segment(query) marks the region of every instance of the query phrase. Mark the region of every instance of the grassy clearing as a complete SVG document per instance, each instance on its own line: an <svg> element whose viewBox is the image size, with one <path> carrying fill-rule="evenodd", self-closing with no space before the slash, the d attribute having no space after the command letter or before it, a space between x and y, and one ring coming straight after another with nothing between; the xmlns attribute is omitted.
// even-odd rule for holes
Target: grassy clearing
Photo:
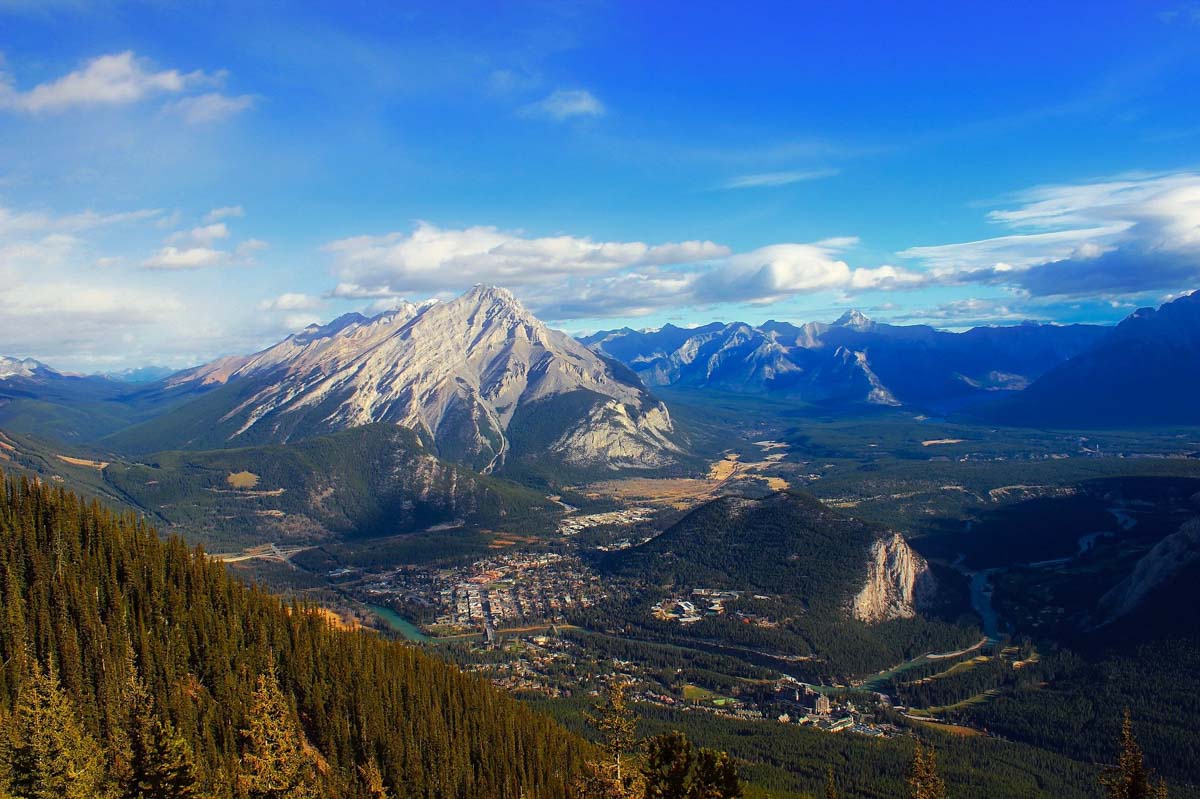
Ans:
<svg viewBox="0 0 1200 799"><path fill-rule="evenodd" d="M227 483L233 488L241 490L250 490L256 487L260 479L258 475L248 471L241 471L234 473L230 473L226 479Z"/></svg>

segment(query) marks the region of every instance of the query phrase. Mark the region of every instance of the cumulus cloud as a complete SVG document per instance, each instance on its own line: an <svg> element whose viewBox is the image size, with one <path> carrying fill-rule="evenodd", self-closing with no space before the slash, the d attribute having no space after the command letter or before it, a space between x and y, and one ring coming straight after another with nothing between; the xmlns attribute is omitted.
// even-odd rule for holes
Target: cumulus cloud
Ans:
<svg viewBox="0 0 1200 799"><path fill-rule="evenodd" d="M137 58L131 50L90 59L80 68L52 81L37 85L26 91L18 91L8 73L0 73L0 107L34 114L59 112L72 107L95 105L119 105L135 103L155 94L176 94L197 86L210 85L220 78L200 71L185 73L173 69L155 71L146 60Z"/></svg>
<svg viewBox="0 0 1200 799"><path fill-rule="evenodd" d="M323 248L335 256L334 272L340 282L335 296L365 298L408 292L453 289L475 282L496 283L512 287L536 282L602 274L632 267L695 262L727 256L729 249L709 241L690 241L652 245L641 242L599 242L586 237L562 236L531 238L489 226L477 226L458 230L444 229L421 221L411 233L394 232L381 236L360 236L335 241Z"/></svg>
<svg viewBox="0 0 1200 799"><path fill-rule="evenodd" d="M577 117L595 117L602 116L607 112L605 107L591 92L581 89L573 90L557 90L541 100L527 105L522 109L522 113L528 116L538 116L560 121Z"/></svg>
<svg viewBox="0 0 1200 799"><path fill-rule="evenodd" d="M340 299L380 300L413 293L454 292L476 282L495 283L516 288L530 306L548 318L559 319L613 315L634 316L673 306L731 302L770 303L799 294L836 290L848 293L918 287L926 277L893 264L864 269L850 266L840 255L859 242L855 237L837 237L810 243L782 243L739 254L709 240L654 244L642 242L602 242L575 236L531 237L486 226L452 230L420 222L412 232L354 237L333 242L324 248L334 256L333 274L340 280L328 295Z"/></svg>
<svg viewBox="0 0 1200 799"><path fill-rule="evenodd" d="M324 306L324 301L317 297L303 293L289 292L267 300L261 301L258 305L259 310L266 311L283 311L288 312L314 310Z"/></svg>
<svg viewBox="0 0 1200 799"><path fill-rule="evenodd" d="M261 240L252 238L240 242L236 247L234 253L236 257L244 261L252 261L254 254L268 248L270 244Z"/></svg>
<svg viewBox="0 0 1200 799"><path fill-rule="evenodd" d="M183 98L167 105L166 111L179 116L189 123L198 124L221 121L236 115L253 107L256 98L252 95L230 96L214 92Z"/></svg>
<svg viewBox="0 0 1200 799"><path fill-rule="evenodd" d="M223 265L229 262L229 253L224 251L202 246L181 248L173 246L165 246L142 263L144 268L155 270L178 270L195 269Z"/></svg>
<svg viewBox="0 0 1200 799"><path fill-rule="evenodd" d="M229 237L229 229L225 223L218 222L194 228L186 232L176 232L167 241L177 243L184 241L191 241L204 246L211 246L214 241Z"/></svg>
<svg viewBox="0 0 1200 799"><path fill-rule="evenodd" d="M4 354L36 357L59 368L88 370L93 368L169 362L181 366L211 358L214 353L252 350L264 344L261 314L254 314L253 303L240 303L215 281L191 281L184 296L175 280L147 281L139 259L111 251L112 230L121 225L121 240L155 235L161 211L149 210L110 213L91 210L73 213L57 213L47 210L0 208L0 340ZM229 258L229 253L193 245L190 230L187 243L168 247L151 256L152 268L185 269ZM207 230L195 237L220 239L220 230ZM127 249L142 246L126 242Z"/></svg>
<svg viewBox="0 0 1200 799"><path fill-rule="evenodd" d="M807 181L817 180L838 175L840 170L833 168L811 170L771 172L737 176L721 184L721 188L730 189L763 188L779 187Z"/></svg>
<svg viewBox="0 0 1200 799"><path fill-rule="evenodd" d="M839 252L857 241L852 239L831 239L809 244L792 243L771 245L746 253L732 256L725 266L712 269L698 278L695 288L696 299L707 302L736 301L759 303L774 302L796 294L835 289L863 290L897 288L917 285L924 279L921 275L890 265L872 269L853 268L838 256Z"/></svg>

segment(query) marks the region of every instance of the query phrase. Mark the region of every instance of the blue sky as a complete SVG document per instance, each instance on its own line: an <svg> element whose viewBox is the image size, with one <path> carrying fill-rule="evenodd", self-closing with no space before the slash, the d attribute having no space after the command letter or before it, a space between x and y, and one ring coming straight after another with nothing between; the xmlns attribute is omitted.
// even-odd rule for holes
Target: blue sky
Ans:
<svg viewBox="0 0 1200 799"><path fill-rule="evenodd" d="M449 296L482 281L508 286L544 319L570 331L721 320L831 319L853 306L876 318L954 328L1027 320L1107 322L1200 285L1200 4L1183 2L965 4L955 11L945 3L441 3L369 4L0 1L0 351L86 371L156 362L177 366L265 345L308 322L412 299Z"/></svg>

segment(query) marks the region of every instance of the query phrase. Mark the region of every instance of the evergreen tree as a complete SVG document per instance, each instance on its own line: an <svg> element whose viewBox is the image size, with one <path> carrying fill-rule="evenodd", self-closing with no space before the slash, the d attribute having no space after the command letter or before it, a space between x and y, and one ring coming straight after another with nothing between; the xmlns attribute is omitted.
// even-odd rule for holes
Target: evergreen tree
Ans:
<svg viewBox="0 0 1200 799"><path fill-rule="evenodd" d="M1168 793L1165 781L1161 780L1154 784L1152 772L1145 765L1143 752L1134 735L1130 710L1125 708L1120 739L1120 751L1117 763L1103 770L1100 781L1106 792L1107 799L1167 799Z"/></svg>
<svg viewBox="0 0 1200 799"><path fill-rule="evenodd" d="M694 750L686 736L677 731L653 737L646 742L646 757L641 769L645 799L737 799L743 795L743 788L736 767L726 753L708 749Z"/></svg>
<svg viewBox="0 0 1200 799"><path fill-rule="evenodd" d="M367 765L359 768L361 786L365 799L391 799L384 783L383 777L376 761L372 758Z"/></svg>
<svg viewBox="0 0 1200 799"><path fill-rule="evenodd" d="M935 750L931 747L925 747L918 741L915 747L914 756L912 767L908 780L911 799L946 799L947 794L944 781L939 774L937 768Z"/></svg>
<svg viewBox="0 0 1200 799"><path fill-rule="evenodd" d="M96 799L107 795L103 757L99 745L80 725L78 712L64 692L54 671L35 665L22 682L15 709L9 721L1 759L5 762L4 771L11 775L8 790L17 799Z"/></svg>
<svg viewBox="0 0 1200 799"><path fill-rule="evenodd" d="M645 785L645 799L686 799L694 757L690 741L681 732L671 732L650 738L646 745L646 754L642 772Z"/></svg>
<svg viewBox="0 0 1200 799"><path fill-rule="evenodd" d="M252 700L246 727L243 731L244 745L238 782L240 792L248 799L319 799L316 762L273 673L259 674Z"/></svg>
<svg viewBox="0 0 1200 799"><path fill-rule="evenodd" d="M624 681L615 680L594 708L594 712L587 714L587 720L599 734L599 748L603 757L587 764L576 787L577 794L588 799L635 799L642 794L640 775L629 763L637 748L637 719L626 697L628 686Z"/></svg>
<svg viewBox="0 0 1200 799"><path fill-rule="evenodd" d="M164 720L155 710L153 698L135 672L131 672L126 698L130 716L130 759L129 776L123 788L122 799L195 799L199 794L200 787L190 746L170 722Z"/></svg>
<svg viewBox="0 0 1200 799"><path fill-rule="evenodd" d="M740 799L743 795L743 788L735 765L727 753L710 749L701 749L698 754L688 794L686 799Z"/></svg>

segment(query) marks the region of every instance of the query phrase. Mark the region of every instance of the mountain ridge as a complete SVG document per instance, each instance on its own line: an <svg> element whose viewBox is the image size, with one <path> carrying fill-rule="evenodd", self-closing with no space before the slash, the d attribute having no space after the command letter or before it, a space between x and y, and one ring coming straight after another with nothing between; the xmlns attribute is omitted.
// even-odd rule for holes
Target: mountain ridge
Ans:
<svg viewBox="0 0 1200 799"><path fill-rule="evenodd" d="M924 325L901 326L872 321L859 311L850 309L833 323L809 322L799 325L774 319L757 326L741 322L713 323L689 330L668 325L656 331L605 330L580 339L586 344L627 364L647 385L780 395L811 402L848 402L875 405L910 405L947 410L994 393L1019 389L1104 336L1108 329L1099 326L1026 324L1007 327L979 327L958 334Z"/></svg>
<svg viewBox="0 0 1200 799"><path fill-rule="evenodd" d="M673 463L682 452L667 407L652 397L638 379L532 316L508 290L480 285L452 301L416 305L407 303L371 318L349 313L324 326L312 326L254 355L226 357L175 375L166 382L167 392L208 392L177 418L186 428L172 430L173 419L165 417L113 438L117 447L148 437L158 439L152 449L218 447L257 443L280 443L309 435L386 421L412 429L433 452L489 473L503 466L517 444L508 435L515 419L530 405L555 422L540 450L573 467L654 468Z"/></svg>

